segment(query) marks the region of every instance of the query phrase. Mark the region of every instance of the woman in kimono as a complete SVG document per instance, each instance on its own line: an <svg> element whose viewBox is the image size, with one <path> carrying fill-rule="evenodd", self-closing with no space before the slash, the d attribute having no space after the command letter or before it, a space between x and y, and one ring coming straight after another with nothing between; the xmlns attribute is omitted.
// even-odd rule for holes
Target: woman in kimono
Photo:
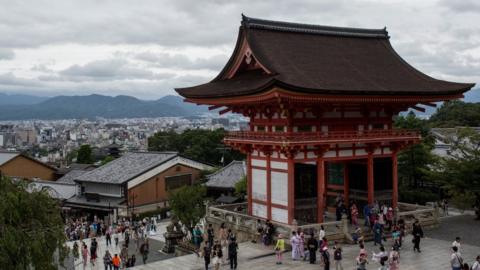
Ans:
<svg viewBox="0 0 480 270"><path fill-rule="evenodd" d="M292 234L292 236L290 240L290 243L292 247L292 260L298 260L300 257L300 240L295 231L293 231Z"/></svg>

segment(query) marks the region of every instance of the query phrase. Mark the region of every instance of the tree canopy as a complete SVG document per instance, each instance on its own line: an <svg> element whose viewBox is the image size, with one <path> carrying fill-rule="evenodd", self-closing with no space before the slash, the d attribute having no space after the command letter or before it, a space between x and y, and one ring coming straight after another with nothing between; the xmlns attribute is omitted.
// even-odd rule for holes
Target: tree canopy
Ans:
<svg viewBox="0 0 480 270"><path fill-rule="evenodd" d="M93 163L92 150L90 146L91 145L82 145L79 149L77 153L77 163L88 164L89 164Z"/></svg>
<svg viewBox="0 0 480 270"><path fill-rule="evenodd" d="M187 227L191 232L195 226L205 215L205 208L204 204L206 197L207 192L205 186L196 184L198 185L184 186L171 192L169 196L169 204L172 211L174 215L176 215L183 225Z"/></svg>
<svg viewBox="0 0 480 270"><path fill-rule="evenodd" d="M431 117L428 122L431 127L450 127L465 126L476 127L480 126L480 103L468 103L461 101L450 101L444 103Z"/></svg>
<svg viewBox="0 0 480 270"><path fill-rule="evenodd" d="M175 151L189 158L202 162L218 165L227 164L232 161L244 159L244 156L235 150L229 149L223 144L223 139L225 135L226 131L222 129L213 130L197 129L191 129L179 134L173 131L159 132L148 139L148 149L151 151Z"/></svg>
<svg viewBox="0 0 480 270"><path fill-rule="evenodd" d="M0 176L0 265L9 269L57 269L56 261L54 259L55 252L60 251L60 258L64 257L66 251L64 248L65 236L63 232L63 222L60 209L56 201L51 198L45 191L27 191L27 183L22 181L14 181L9 178Z"/></svg>
<svg viewBox="0 0 480 270"><path fill-rule="evenodd" d="M456 134L449 137L448 139L451 146L450 155L440 161L430 175L431 178L441 183L443 187L450 195L455 205L461 209L466 209L474 206L480 207L480 134L470 128L463 128L458 130Z"/></svg>

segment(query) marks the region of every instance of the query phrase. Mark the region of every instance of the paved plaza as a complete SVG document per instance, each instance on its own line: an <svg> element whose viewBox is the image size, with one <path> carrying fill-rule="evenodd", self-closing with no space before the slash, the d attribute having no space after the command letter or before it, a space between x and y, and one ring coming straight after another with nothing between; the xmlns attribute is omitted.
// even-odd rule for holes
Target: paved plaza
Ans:
<svg viewBox="0 0 480 270"><path fill-rule="evenodd" d="M453 240L457 235L463 238L461 252L467 263L471 264L475 257L480 254L480 221L473 221L474 217L470 215L443 217L439 227L425 232L426 237L421 242L422 253L414 253L410 235L408 236L401 251L401 260L400 269L404 270L433 269L440 270L449 269L450 247ZM181 270L179 269L198 270L204 269L203 259L194 254L180 257L173 257L158 251L162 247L163 233L168 222L158 224L158 234L150 237L151 251L146 265L142 265L140 254L136 253L137 259L136 267L132 268L137 270L170 269ZM291 261L289 252L285 254L283 265L276 265L272 247L265 247L259 244L247 243L241 243L239 253L239 269L247 269L251 270L260 269L323 269L319 264L311 265L302 261ZM357 245L344 245L344 260L343 264L345 270L355 269L354 259L358 254L359 250ZM99 240L99 258L94 268L89 263L86 269L92 270L103 269L102 257L106 249L104 237ZM367 242L366 246L370 259L373 251L378 253L378 248L374 247L372 242ZM379 269L378 263L371 262L366 269ZM76 261L77 267L74 269L82 269L81 259ZM119 253L119 250L114 247L108 248L112 253ZM134 250L133 242L130 246L130 255ZM229 269L229 265L222 265L221 269ZM86 244L90 246L89 239Z"/></svg>
<svg viewBox="0 0 480 270"><path fill-rule="evenodd" d="M400 269L405 270L414 270L427 269L444 270L451 269L449 263L451 241L447 241L429 238L422 239L422 253L413 253L410 237L401 252ZM284 263L280 266L275 264L275 255L270 255L273 250L264 247L258 244L246 243L241 243L239 253L239 265L238 269L258 270L263 269L323 269L319 264L311 265L307 262L301 261L291 261L289 252L284 255ZM193 255L186 255L188 256L179 257L132 268L136 270L149 270L160 269L165 270L174 269L178 270L180 269L199 270L204 269L203 264L203 259ZM344 260L343 264L345 270L355 269L355 264L354 260L359 251L357 245L344 246ZM480 246L462 245L462 253L468 263L471 263L476 255L480 254ZM378 252L378 248L374 247L372 242L368 242L366 246L370 260L372 251ZM380 264L371 262L366 269L378 269ZM229 269L229 265L222 265L221 269Z"/></svg>

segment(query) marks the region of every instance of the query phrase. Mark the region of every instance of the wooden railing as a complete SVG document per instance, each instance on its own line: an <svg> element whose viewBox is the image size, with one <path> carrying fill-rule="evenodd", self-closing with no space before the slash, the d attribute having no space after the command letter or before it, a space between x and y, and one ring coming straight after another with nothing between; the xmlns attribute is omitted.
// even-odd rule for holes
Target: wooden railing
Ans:
<svg viewBox="0 0 480 270"><path fill-rule="evenodd" d="M262 141L270 143L286 143L293 144L316 143L334 143L349 142L353 140L356 142L362 143L382 141L415 140L420 140L421 138L418 132L412 130L396 129L374 129L376 130L352 131L337 131L315 132L266 132L244 131L236 131L228 133L225 138L225 142L237 142L241 141L245 142L250 141Z"/></svg>

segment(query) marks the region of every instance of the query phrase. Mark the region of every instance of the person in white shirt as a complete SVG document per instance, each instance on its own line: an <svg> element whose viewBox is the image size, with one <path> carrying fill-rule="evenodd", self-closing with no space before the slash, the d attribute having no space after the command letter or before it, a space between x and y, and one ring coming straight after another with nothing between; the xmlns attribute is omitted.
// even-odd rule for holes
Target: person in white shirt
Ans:
<svg viewBox="0 0 480 270"><path fill-rule="evenodd" d="M476 260L473 264L471 268L473 270L480 270L480 256L479 254L476 258Z"/></svg>
<svg viewBox="0 0 480 270"><path fill-rule="evenodd" d="M458 251L460 251L461 243L460 244L461 240L461 239L460 237L456 237L454 242L452 243L452 247L454 246L458 248Z"/></svg>
<svg viewBox="0 0 480 270"><path fill-rule="evenodd" d="M452 247L453 253L452 251L450 263L451 263L452 270L461 270L462 264L463 266L463 260L460 253L458 252L458 248L455 246Z"/></svg>

